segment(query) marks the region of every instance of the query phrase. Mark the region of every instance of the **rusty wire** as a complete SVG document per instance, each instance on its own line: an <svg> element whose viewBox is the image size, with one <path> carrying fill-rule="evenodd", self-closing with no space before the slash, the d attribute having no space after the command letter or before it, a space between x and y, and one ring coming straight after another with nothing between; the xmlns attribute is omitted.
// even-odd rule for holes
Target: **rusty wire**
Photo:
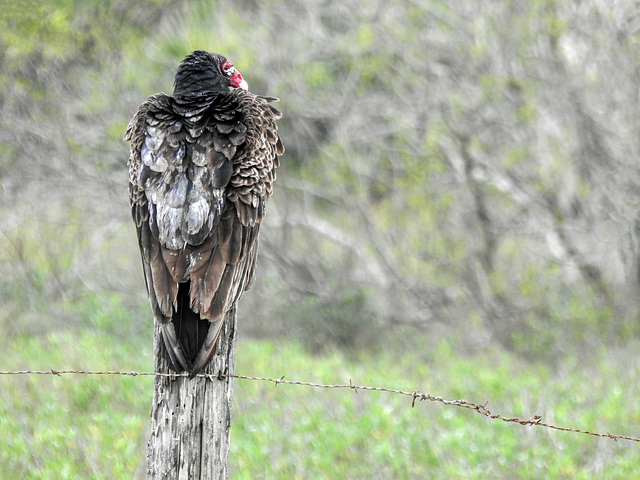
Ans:
<svg viewBox="0 0 640 480"><path fill-rule="evenodd" d="M280 378L274 378L226 374L215 375L199 373L195 376L215 380L227 377L245 380L262 381L274 383L276 386L280 384L305 386L328 389L351 389L356 393L360 391L374 391L390 393L412 397L411 407L415 407L415 400L437 402L450 406L454 406L471 410L487 418L528 426L538 426L560 431L577 433L600 437L610 438L616 441L620 439L640 443L640 438L617 434L594 432L582 429L558 426L543 422L541 416L535 415L525 420L515 417L506 417L502 415L492 413L487 407L487 402L479 404L464 400L447 400L440 396L436 396L416 390L412 391L406 391L392 388L357 385L350 382L346 384L324 384L292 380L285 380L284 376ZM175 377L188 376L188 373L178 373L107 371L63 370L48 370L44 371L22 370L20 371L0 371L0 375L51 375L60 376L66 374L104 375L137 376L152 376Z"/></svg>

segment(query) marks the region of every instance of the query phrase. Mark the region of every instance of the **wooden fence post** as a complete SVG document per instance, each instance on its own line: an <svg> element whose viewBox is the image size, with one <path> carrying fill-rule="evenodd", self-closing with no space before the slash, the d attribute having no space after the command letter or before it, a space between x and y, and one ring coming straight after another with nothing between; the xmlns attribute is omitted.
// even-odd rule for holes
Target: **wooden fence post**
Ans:
<svg viewBox="0 0 640 480"><path fill-rule="evenodd" d="M218 373L231 374L235 373L236 335L236 311L234 307L226 314L225 323L213 357L201 373L214 375L210 378L204 377L155 377L149 442L147 456L147 478L155 480L172 480L176 479L195 480L220 480L228 478L228 458L231 422L231 406L233 386L233 378L226 377L218 378ZM162 351L160 330L156 324L154 334L155 372L167 372L167 364Z"/></svg>

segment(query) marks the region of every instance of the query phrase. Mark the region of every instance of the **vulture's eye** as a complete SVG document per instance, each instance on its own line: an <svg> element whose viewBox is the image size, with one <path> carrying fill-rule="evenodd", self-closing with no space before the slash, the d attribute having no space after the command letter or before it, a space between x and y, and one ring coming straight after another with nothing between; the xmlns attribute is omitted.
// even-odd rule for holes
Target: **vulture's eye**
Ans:
<svg viewBox="0 0 640 480"><path fill-rule="evenodd" d="M229 62L227 62L222 66L222 70L223 74L229 77L233 76L236 71L235 67Z"/></svg>

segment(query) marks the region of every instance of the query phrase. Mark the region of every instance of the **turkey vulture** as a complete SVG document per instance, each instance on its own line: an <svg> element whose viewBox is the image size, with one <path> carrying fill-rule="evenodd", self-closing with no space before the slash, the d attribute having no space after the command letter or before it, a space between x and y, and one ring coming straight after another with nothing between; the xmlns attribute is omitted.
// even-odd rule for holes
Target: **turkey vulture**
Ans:
<svg viewBox="0 0 640 480"><path fill-rule="evenodd" d="M284 148L278 136L276 122L282 114L269 103L279 99L251 94L241 75L223 55L196 50L181 62L176 72L173 95L158 93L150 96L139 108L128 125L124 138L131 143L129 162L129 188L132 216L136 227L147 290L155 320L160 324L169 367L177 372L187 371L192 378L211 358L227 312L250 285L254 274L260 226L276 175L275 171Z"/></svg>

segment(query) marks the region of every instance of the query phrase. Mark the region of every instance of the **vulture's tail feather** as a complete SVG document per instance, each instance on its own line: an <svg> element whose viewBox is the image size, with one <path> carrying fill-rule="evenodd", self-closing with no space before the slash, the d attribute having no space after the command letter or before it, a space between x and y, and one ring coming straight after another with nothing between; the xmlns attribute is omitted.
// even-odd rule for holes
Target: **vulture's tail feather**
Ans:
<svg viewBox="0 0 640 480"><path fill-rule="evenodd" d="M212 349L209 337L210 324L209 320L200 318L199 314L191 310L189 296L190 282L179 284L177 299L177 307L170 322L164 325L162 332L168 360L171 369L178 372L187 371L192 378L204 365L200 362L195 363L204 346L207 350ZM217 325L211 330L217 330Z"/></svg>

